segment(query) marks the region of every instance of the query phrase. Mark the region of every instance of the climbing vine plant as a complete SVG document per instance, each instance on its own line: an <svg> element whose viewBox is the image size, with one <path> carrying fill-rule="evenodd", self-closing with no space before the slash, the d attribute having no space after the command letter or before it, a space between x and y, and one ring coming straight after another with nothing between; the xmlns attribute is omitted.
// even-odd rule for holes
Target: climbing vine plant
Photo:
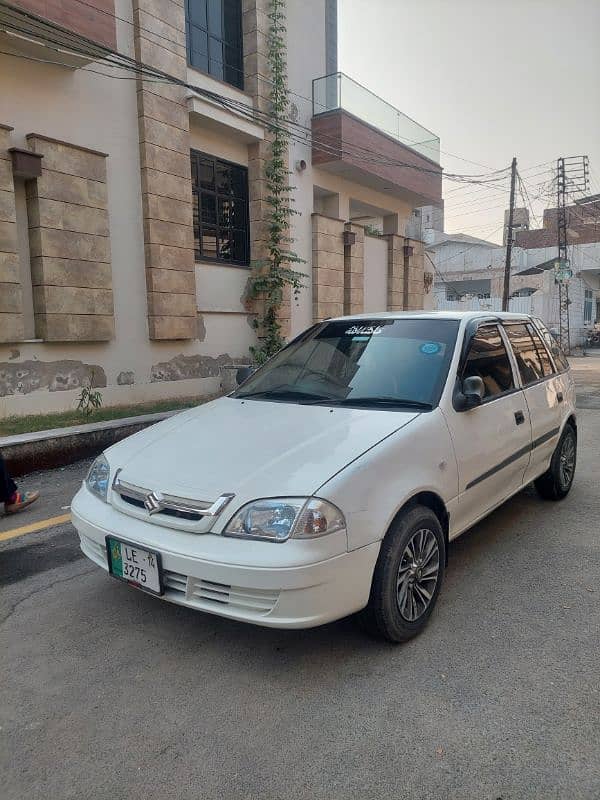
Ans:
<svg viewBox="0 0 600 800"><path fill-rule="evenodd" d="M291 194L293 188L289 182L290 172L287 167L289 132L286 126L290 103L287 82L285 10L285 0L271 0L269 5L268 58L271 76L269 99L269 123L270 143L269 154L265 164L266 200L268 211L266 219L268 234L266 258L253 262L254 271L249 283L249 298L259 300L259 312L253 323L258 332L259 346L249 348L254 360L260 365L280 349L285 343L278 314L288 286L296 299L303 284L304 274L294 269L292 264L305 263L291 248L293 243L289 233L291 216L300 213L293 208Z"/></svg>

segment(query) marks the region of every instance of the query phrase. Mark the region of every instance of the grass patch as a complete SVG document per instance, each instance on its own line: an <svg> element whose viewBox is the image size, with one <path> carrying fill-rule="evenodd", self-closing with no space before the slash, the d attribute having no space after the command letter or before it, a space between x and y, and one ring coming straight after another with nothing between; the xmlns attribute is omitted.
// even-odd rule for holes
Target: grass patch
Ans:
<svg viewBox="0 0 600 800"><path fill-rule="evenodd" d="M126 417L187 408L203 403L212 397L188 397L176 399L168 399L147 403L107 407L98 409L88 417L77 410L56 413L22 416L11 416L0 420L0 436L8 436L44 430L74 426L94 422L113 420Z"/></svg>

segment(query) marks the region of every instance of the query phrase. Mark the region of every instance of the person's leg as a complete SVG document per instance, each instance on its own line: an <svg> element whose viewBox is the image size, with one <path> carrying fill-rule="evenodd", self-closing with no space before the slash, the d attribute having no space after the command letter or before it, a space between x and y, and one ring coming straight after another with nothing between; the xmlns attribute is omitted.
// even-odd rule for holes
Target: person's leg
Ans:
<svg viewBox="0 0 600 800"><path fill-rule="evenodd" d="M0 503L10 501L17 491L17 486L9 474L4 460L0 453Z"/></svg>
<svg viewBox="0 0 600 800"><path fill-rule="evenodd" d="M0 503L4 503L5 513L10 514L16 513L24 509L37 500L39 496L39 492L35 491L25 492L19 491L16 484L9 474L4 460L0 453Z"/></svg>

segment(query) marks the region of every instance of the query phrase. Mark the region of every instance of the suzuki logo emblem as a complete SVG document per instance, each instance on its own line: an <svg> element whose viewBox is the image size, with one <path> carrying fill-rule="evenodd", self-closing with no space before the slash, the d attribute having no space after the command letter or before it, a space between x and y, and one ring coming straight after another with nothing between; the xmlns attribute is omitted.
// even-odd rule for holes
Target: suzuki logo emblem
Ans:
<svg viewBox="0 0 600 800"><path fill-rule="evenodd" d="M161 511L162 507L162 502L161 498L157 493L153 491L146 495L144 502L144 506L151 516L152 515Z"/></svg>

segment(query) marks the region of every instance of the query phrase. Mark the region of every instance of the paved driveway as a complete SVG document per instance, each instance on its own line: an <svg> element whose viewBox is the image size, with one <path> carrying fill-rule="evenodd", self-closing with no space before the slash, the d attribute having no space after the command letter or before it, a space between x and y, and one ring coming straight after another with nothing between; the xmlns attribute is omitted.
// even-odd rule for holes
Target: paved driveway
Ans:
<svg viewBox="0 0 600 800"><path fill-rule="evenodd" d="M574 489L564 503L545 503L527 490L450 546L450 567L440 602L424 635L402 647L366 639L349 620L304 632L279 632L242 625L160 602L111 579L80 555L74 531L67 522L0 542L0 795L4 800L205 799L401 798L436 800L597 800L600 796L600 412L585 410L580 413L580 460ZM45 501L18 519L0 519L0 535L47 517L60 517L85 469L85 464L25 479L26 486L42 484Z"/></svg>

